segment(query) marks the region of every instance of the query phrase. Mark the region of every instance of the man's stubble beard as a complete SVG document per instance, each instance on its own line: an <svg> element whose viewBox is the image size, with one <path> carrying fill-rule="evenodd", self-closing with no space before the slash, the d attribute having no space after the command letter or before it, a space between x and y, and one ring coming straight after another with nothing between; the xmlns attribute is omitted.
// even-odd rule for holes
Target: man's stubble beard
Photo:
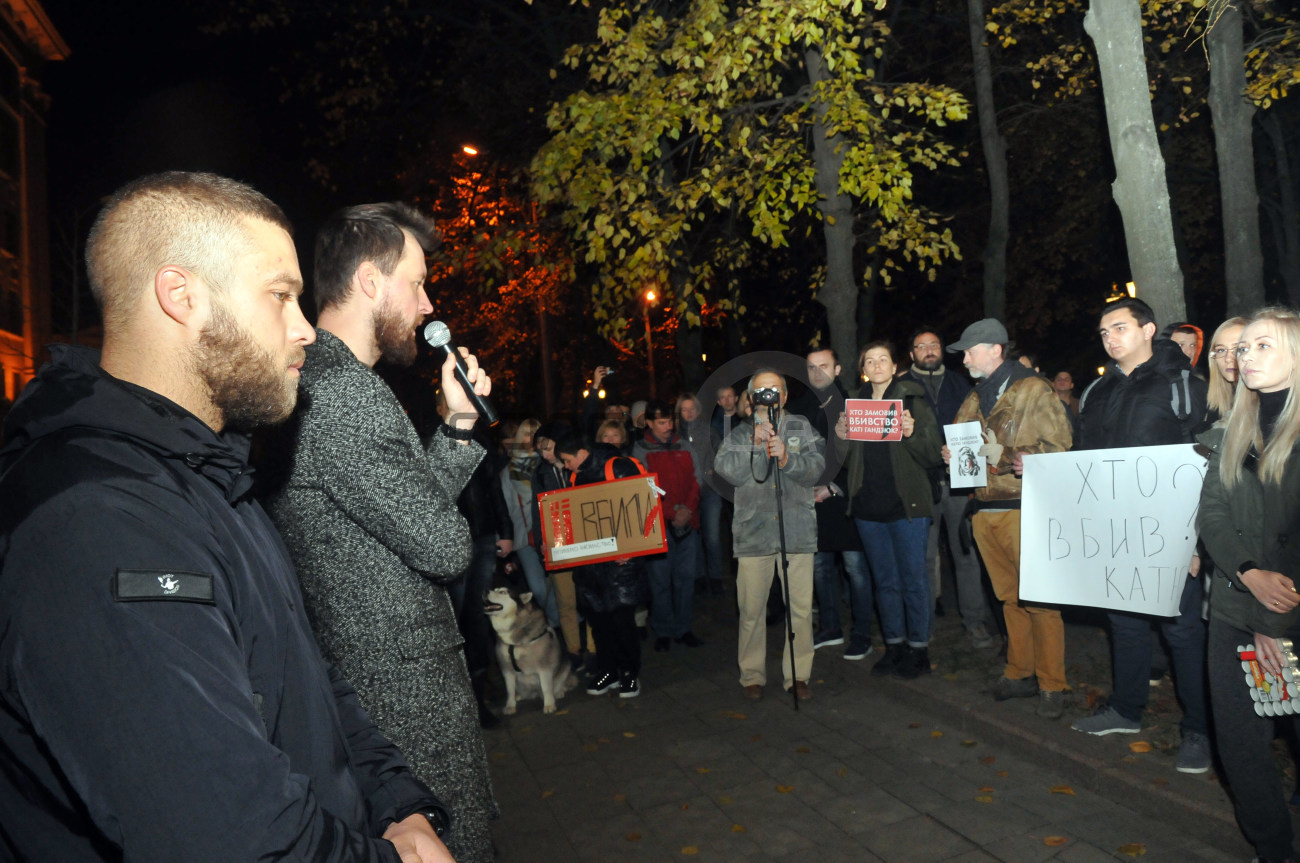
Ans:
<svg viewBox="0 0 1300 863"><path fill-rule="evenodd" d="M224 426L239 431L249 431L259 426L279 423L288 418L296 405L298 378L287 373L288 365L304 359L305 353L301 347L282 363L258 344L225 308L218 302L213 305L212 317L200 333L190 359L193 371L207 387L212 405L221 412Z"/></svg>
<svg viewBox="0 0 1300 863"><path fill-rule="evenodd" d="M415 334L416 325L404 320L400 312L388 301L373 313L375 343L380 353L380 358L386 362L398 366L410 366L415 360L417 353Z"/></svg>
<svg viewBox="0 0 1300 863"><path fill-rule="evenodd" d="M928 372L933 372L940 368L943 364L942 357L936 357L931 360L926 361L914 360L913 365L923 371Z"/></svg>

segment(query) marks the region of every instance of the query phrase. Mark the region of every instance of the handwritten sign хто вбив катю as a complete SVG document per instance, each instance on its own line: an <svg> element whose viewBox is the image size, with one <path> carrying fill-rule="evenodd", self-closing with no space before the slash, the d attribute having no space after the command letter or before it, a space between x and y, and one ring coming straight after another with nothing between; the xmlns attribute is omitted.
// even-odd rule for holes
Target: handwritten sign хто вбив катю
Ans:
<svg viewBox="0 0 1300 863"><path fill-rule="evenodd" d="M897 441L902 439L902 427L903 409L902 400L849 399L845 401L845 412L848 439L858 441Z"/></svg>
<svg viewBox="0 0 1300 863"><path fill-rule="evenodd" d="M1021 513L1020 599L1031 601L1089 606L1164 616L1176 616L1196 539L1195 519L1207 462L1188 444L1025 455Z"/></svg>

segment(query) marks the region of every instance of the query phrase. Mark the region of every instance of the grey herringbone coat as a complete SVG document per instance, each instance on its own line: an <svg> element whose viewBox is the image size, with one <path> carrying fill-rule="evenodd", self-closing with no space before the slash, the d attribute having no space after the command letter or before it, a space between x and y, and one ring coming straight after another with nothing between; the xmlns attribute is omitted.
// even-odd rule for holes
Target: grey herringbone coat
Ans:
<svg viewBox="0 0 1300 863"><path fill-rule="evenodd" d="M459 862L492 860L488 820L497 815L476 708L460 646L462 641L444 584L462 574L471 557L470 531L456 507L456 498L484 453L477 444L461 445L438 433L425 449L390 388L330 332L318 329L316 344L309 346L300 384L298 409L269 455L289 462L267 466L283 475L265 502L293 557L311 621L325 657L337 665L353 685L373 721L408 757L414 771L447 805L455 820L447 844Z"/></svg>

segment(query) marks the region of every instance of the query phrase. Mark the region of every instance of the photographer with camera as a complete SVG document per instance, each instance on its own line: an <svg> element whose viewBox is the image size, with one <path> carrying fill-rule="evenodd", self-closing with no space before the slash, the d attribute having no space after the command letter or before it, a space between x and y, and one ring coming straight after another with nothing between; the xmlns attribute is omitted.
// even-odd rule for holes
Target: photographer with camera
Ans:
<svg viewBox="0 0 1300 863"><path fill-rule="evenodd" d="M766 679L766 641L765 610L774 570L783 578L794 639L786 638L782 665L785 689L793 690L798 700L808 700L813 651L811 621L813 558L818 546L813 487L824 470L823 439L804 417L783 412L788 393L784 378L774 371L760 371L751 378L747 391L754 409L753 423L737 424L722 445L715 459L715 471L734 486L733 549L738 561L737 588L739 612L738 662L746 698L760 700Z"/></svg>

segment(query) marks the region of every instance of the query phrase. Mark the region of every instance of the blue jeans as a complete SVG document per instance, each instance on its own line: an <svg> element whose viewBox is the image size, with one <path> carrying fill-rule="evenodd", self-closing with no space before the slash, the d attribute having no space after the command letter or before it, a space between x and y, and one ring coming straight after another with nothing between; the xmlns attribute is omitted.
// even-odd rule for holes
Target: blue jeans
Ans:
<svg viewBox="0 0 1300 863"><path fill-rule="evenodd" d="M1121 715L1133 721L1140 721L1149 695L1149 678L1152 648L1151 624L1158 621L1169 646L1176 692L1184 710L1181 726L1183 730L1208 735L1206 681L1206 626L1200 617L1204 587L1203 576L1187 579L1180 602L1179 615L1173 618L1159 618L1113 611L1108 612L1113 642L1113 691L1108 704Z"/></svg>
<svg viewBox="0 0 1300 863"><path fill-rule="evenodd" d="M915 518L886 522L875 522L855 519L873 577L885 644L897 644L906 640L911 647L927 647L930 637L933 606L925 563L926 545L931 518Z"/></svg>
<svg viewBox="0 0 1300 863"><path fill-rule="evenodd" d="M716 582L720 582L723 578L725 565L724 561L722 537L723 497L706 482L701 486L700 509L699 515L704 555L704 568L701 574Z"/></svg>
<svg viewBox="0 0 1300 863"><path fill-rule="evenodd" d="M847 551L836 551L817 552L814 556L814 588L819 612L818 633L838 632L841 628L840 611L840 577L835 559L836 555L843 555L844 572L849 584L849 595L853 626L852 637L870 641L873 613L873 599L871 582L865 552Z"/></svg>
<svg viewBox="0 0 1300 863"><path fill-rule="evenodd" d="M515 551L527 583L535 601L544 611L549 624L559 629L560 623L556 593L536 552L532 547L516 547Z"/></svg>
<svg viewBox="0 0 1300 863"><path fill-rule="evenodd" d="M691 630L695 582L701 539L698 531L692 530L684 539L676 539L670 527L667 534L668 548L665 554L653 556L646 563L651 597L650 624L659 638L680 638Z"/></svg>

